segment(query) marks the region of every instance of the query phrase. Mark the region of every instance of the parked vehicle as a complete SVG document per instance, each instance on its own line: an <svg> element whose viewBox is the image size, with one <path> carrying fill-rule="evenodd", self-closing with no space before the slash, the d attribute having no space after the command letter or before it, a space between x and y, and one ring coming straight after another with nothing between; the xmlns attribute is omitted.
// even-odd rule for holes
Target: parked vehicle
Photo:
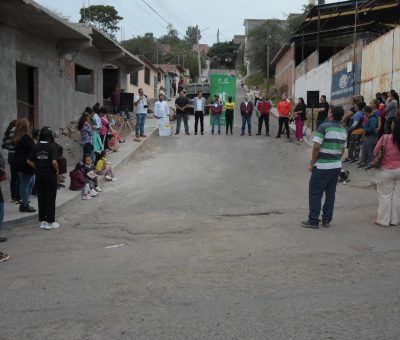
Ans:
<svg viewBox="0 0 400 340"><path fill-rule="evenodd" d="M203 82L205 83L191 83L187 84L185 88L186 94L189 100L189 114L194 114L193 101L193 100L197 95L198 91L201 91L204 98L206 99L205 114L209 114L210 105L209 101L210 95L210 87L208 82Z"/></svg>

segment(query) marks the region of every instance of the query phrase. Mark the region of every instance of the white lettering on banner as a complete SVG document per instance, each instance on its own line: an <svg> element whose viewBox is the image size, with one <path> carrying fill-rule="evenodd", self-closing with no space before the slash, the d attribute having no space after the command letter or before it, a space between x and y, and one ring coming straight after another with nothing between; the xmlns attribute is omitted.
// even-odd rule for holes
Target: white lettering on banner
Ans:
<svg viewBox="0 0 400 340"><path fill-rule="evenodd" d="M350 88L343 89L333 92L332 91L332 96L337 96L348 93L353 91L353 87L348 87Z"/></svg>

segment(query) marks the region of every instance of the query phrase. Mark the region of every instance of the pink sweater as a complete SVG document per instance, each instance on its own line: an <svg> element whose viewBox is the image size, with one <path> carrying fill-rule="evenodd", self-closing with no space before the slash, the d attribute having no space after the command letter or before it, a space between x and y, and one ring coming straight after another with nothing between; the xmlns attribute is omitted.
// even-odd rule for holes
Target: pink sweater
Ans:
<svg viewBox="0 0 400 340"><path fill-rule="evenodd" d="M381 165L386 169L400 169L400 150L397 145L393 143L393 138L391 134L387 135L383 135L375 146L374 153L375 157L377 155L382 145L385 147L385 150Z"/></svg>

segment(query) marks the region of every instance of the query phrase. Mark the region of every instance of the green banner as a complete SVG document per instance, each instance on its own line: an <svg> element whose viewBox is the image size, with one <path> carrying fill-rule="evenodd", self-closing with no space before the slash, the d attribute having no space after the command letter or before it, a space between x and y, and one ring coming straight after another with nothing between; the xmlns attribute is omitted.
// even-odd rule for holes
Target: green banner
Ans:
<svg viewBox="0 0 400 340"><path fill-rule="evenodd" d="M212 74L209 76L210 86L210 106L215 95L219 95L219 99L222 103L224 107L221 116L221 125L226 125L225 116L225 102L227 102L229 96L232 96L234 103L236 96L236 77L230 75ZM211 110L210 112L210 124L211 122Z"/></svg>

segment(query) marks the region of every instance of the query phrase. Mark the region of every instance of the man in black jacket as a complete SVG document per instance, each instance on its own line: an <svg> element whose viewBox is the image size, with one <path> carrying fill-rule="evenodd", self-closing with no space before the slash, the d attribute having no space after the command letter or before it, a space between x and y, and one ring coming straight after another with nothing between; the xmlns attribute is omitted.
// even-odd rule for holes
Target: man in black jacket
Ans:
<svg viewBox="0 0 400 340"><path fill-rule="evenodd" d="M175 135L179 135L180 129L182 118L184 122L185 131L186 135L190 135L189 131L188 120L188 115L187 108L189 107L189 103L188 99L183 91L179 91L179 97L177 98L175 102L176 108L176 114L177 120L176 131Z"/></svg>

